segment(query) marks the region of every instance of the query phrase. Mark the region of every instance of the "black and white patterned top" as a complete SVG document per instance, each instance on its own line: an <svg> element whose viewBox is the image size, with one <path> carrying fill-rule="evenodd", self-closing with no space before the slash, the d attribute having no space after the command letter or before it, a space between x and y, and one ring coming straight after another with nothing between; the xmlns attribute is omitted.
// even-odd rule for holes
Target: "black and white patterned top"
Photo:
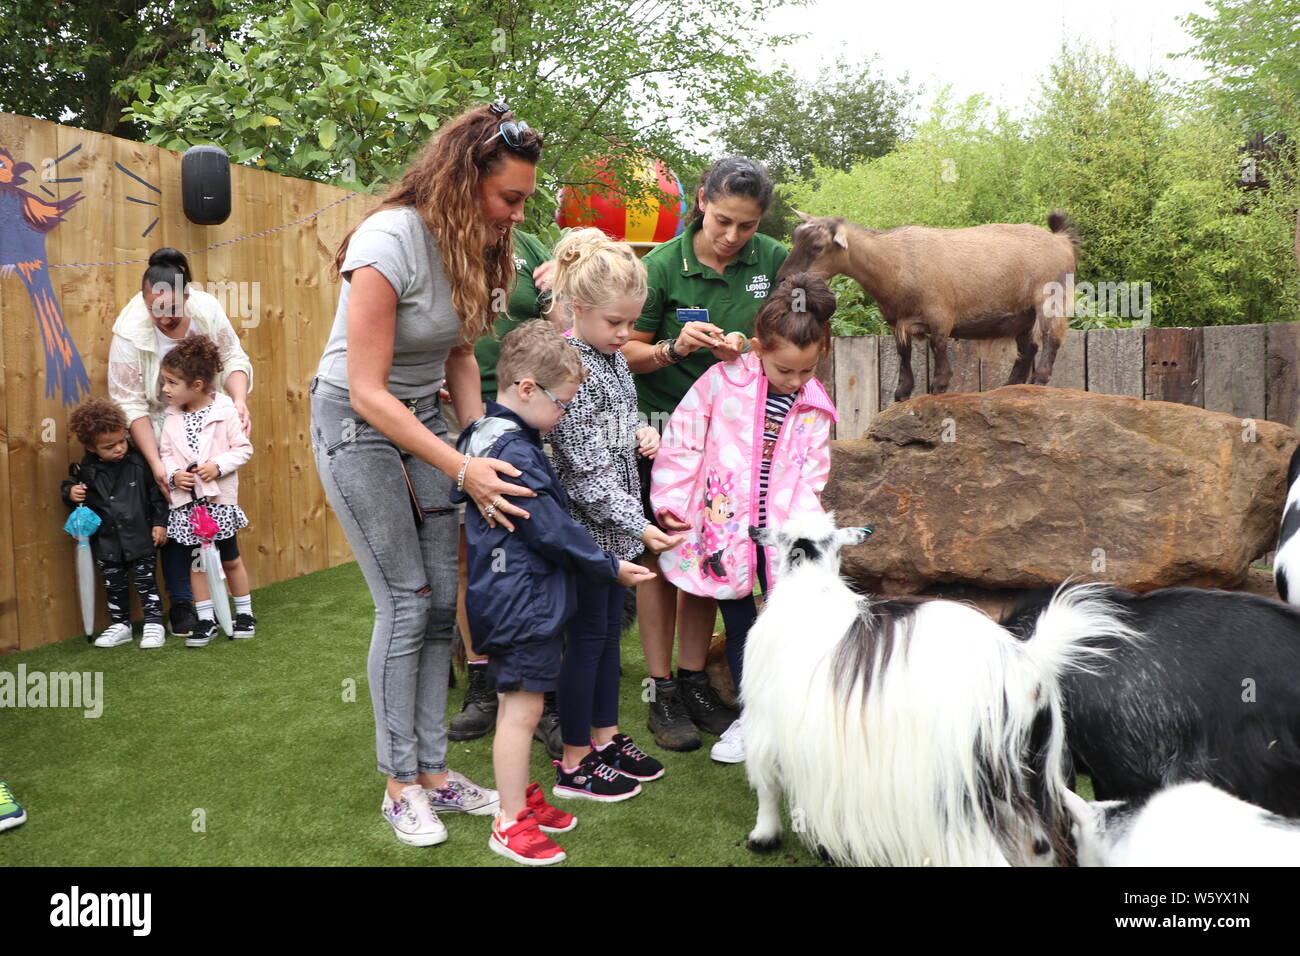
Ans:
<svg viewBox="0 0 1300 956"><path fill-rule="evenodd" d="M214 540L229 538L249 523L245 513L236 505L208 502L206 506L211 517L217 523L219 530ZM190 519L194 504L188 503L180 507L172 509L169 515L167 530L169 538L185 546L195 546L203 543L194 533ZM201 409L183 414L184 431L187 444L192 454L197 458L201 431L215 403L210 403Z"/></svg>
<svg viewBox="0 0 1300 956"><path fill-rule="evenodd" d="M767 494L773 454L778 441L783 423L796 398L798 393L778 394L769 391L765 406L763 444L759 475L759 498L757 527L766 527L766 514Z"/></svg>
<svg viewBox="0 0 1300 956"><path fill-rule="evenodd" d="M599 546L624 560L634 560L645 549L640 537L647 525L640 498L636 432L640 426L634 381L622 352L606 356L575 336L568 341L579 350L588 374L568 410L549 435L553 466L571 499L571 515L588 530Z"/></svg>

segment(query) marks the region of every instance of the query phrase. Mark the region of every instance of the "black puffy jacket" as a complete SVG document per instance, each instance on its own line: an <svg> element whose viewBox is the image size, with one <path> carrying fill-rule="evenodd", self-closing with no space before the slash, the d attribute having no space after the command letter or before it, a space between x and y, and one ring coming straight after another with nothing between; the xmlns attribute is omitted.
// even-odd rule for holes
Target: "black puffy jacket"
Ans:
<svg viewBox="0 0 1300 956"><path fill-rule="evenodd" d="M70 509L77 505L70 498L71 487L82 482L88 487L84 505L99 515L102 523L90 540L92 552L97 560L119 563L129 562L152 555L156 551L152 538L152 527L167 525L169 510L167 502L158 488L148 463L135 447L131 447L121 462L105 462L92 452L87 452L79 465L79 475L62 481L61 495Z"/></svg>

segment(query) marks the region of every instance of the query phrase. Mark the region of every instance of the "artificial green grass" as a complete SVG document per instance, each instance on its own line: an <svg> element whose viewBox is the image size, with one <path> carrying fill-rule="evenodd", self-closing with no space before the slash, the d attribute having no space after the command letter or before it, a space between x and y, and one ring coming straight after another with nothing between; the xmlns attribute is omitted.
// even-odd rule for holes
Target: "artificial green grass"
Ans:
<svg viewBox="0 0 1300 956"><path fill-rule="evenodd" d="M349 564L256 590L257 637L249 641L214 640L206 649L189 649L170 635L165 649L144 652L135 644L100 650L79 638L0 658L0 671L103 672L103 714L93 720L67 708L0 708L0 775L28 811L28 823L0 834L2 865L202 865L407 865L516 866L487 849L491 817L444 814L450 840L433 848L400 845L379 813L385 780L375 769L372 715L364 671L374 609L358 567ZM771 855L753 855L743 845L757 806L742 765L722 766L708 759L709 735L701 749L686 755L659 750L645 727L646 705L640 700L644 661L635 629L623 635L622 727L667 767L667 774L631 800L607 806L587 801L554 801L580 818L577 830L557 837L573 865L775 866L816 864L816 858L788 831L782 848ZM449 763L478 783L492 786L491 737L450 745ZM533 743L533 775L549 792L554 773L540 743ZM458 711L463 691L450 691L448 717Z"/></svg>

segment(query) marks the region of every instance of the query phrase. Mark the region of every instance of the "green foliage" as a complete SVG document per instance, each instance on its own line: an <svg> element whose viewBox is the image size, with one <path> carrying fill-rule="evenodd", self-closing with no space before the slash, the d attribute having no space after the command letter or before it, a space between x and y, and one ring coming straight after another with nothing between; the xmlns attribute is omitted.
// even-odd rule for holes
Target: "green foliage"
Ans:
<svg viewBox="0 0 1300 956"><path fill-rule="evenodd" d="M1290 153L1268 162L1259 171L1271 188L1246 192L1241 187L1241 135L1235 126L1194 92L1175 90L1160 73L1144 77L1113 58L1086 48L1064 54L1050 69L1033 113L1018 121L976 96L956 106L940 94L928 118L892 152L843 172L822 167L784 189L793 204L812 215L839 215L866 226L884 229L907 224L955 228L990 222L1046 223L1048 210L1061 207L1070 215L1082 239L1077 282L1150 290L1150 296L1131 300L1127 316L1100 308L1075 315L1076 328L1111 327L1147 322L1159 325L1227 324L1300 320L1300 299L1292 245L1297 202L1297 169Z"/></svg>
<svg viewBox="0 0 1300 956"><path fill-rule="evenodd" d="M855 64L842 58L824 67L813 81L804 81L786 67L766 77L759 93L746 101L743 112L727 111L717 127L717 138L726 154L746 156L764 164L778 183L809 177L817 166L845 171L864 160L890 153L902 135L913 95L906 76L894 82L876 72L874 57ZM785 197L778 193L759 230L780 239L787 235L795 216Z"/></svg>
<svg viewBox="0 0 1300 956"><path fill-rule="evenodd" d="M488 95L475 70L463 69L434 47L418 47L363 27L362 8L331 3L323 12L312 0L292 0L288 12L248 24L239 38L197 55L211 57L205 81L164 88L143 81L127 115L149 126L148 141L174 150L209 141L227 150L234 162L258 165L286 175L368 189L394 179L438 126L472 100Z"/></svg>
<svg viewBox="0 0 1300 956"><path fill-rule="evenodd" d="M1209 15L1190 14L1182 19L1188 32L1198 44L1184 55L1203 61L1218 85L1212 94L1216 104L1246 132L1285 132L1294 139L1300 130L1300 0L1209 0Z"/></svg>

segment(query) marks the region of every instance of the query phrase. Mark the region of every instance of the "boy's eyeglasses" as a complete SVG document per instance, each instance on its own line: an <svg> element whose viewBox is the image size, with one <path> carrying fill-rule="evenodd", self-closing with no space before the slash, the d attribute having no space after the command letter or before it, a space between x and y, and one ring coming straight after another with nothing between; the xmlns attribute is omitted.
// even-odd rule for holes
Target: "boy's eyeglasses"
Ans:
<svg viewBox="0 0 1300 956"><path fill-rule="evenodd" d="M573 400L566 402L560 400L544 386L541 386L540 383L535 383L556 406L560 409L562 414L566 414ZM521 380L517 380L512 383L516 386L520 385Z"/></svg>
<svg viewBox="0 0 1300 956"><path fill-rule="evenodd" d="M483 145L490 143L499 136L503 139L508 147L516 151L523 146L524 136L530 129L527 123L522 121L506 120L499 125L498 132L484 141ZM510 108L503 102L497 102L488 107L495 116L505 116L511 112Z"/></svg>

